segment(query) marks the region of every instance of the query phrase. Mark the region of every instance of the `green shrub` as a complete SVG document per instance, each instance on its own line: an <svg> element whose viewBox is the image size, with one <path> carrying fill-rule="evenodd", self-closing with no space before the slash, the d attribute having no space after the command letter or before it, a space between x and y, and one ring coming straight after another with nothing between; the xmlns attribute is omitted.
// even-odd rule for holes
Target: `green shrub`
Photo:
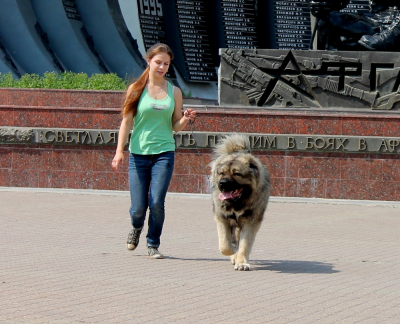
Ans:
<svg viewBox="0 0 400 324"><path fill-rule="evenodd" d="M18 88L42 88L42 81L39 75L35 74L24 74L19 80L19 82L15 82L14 84L17 85Z"/></svg>
<svg viewBox="0 0 400 324"><path fill-rule="evenodd" d="M88 79L88 78L87 74L83 73L64 72L59 74L58 79L58 87L61 89L87 89Z"/></svg>
<svg viewBox="0 0 400 324"><path fill-rule="evenodd" d="M42 76L35 74L25 74L19 79L14 79L11 73L0 74L0 87L29 88L61 89L100 90L125 90L127 86L127 81L119 77L115 73L103 74L95 74L89 77L86 73L65 72L61 73L51 72L47 72Z"/></svg>
<svg viewBox="0 0 400 324"><path fill-rule="evenodd" d="M108 90L125 90L127 86L127 82L120 78L115 74L96 74L94 75L88 79L88 89L101 90L99 89Z"/></svg>
<svg viewBox="0 0 400 324"><path fill-rule="evenodd" d="M43 83L43 88L50 89L57 89L58 85L58 79L59 75L55 72L46 72L45 74L44 72Z"/></svg>
<svg viewBox="0 0 400 324"><path fill-rule="evenodd" d="M0 73L0 87L15 87L14 82L15 84L14 79L11 73L6 73L4 74Z"/></svg>

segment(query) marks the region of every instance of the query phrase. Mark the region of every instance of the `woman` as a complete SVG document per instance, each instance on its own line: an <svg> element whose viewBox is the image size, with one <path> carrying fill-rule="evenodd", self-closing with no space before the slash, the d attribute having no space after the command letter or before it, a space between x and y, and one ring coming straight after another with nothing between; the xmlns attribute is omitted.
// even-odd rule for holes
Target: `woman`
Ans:
<svg viewBox="0 0 400 324"><path fill-rule="evenodd" d="M166 44L155 44L145 53L148 66L139 79L128 87L122 109L123 118L119 132L117 149L112 164L113 170L118 170L119 165L123 163L124 156L123 151L124 147L127 142L129 133L133 124L133 129L129 145L129 182L131 201L130 214L133 227L128 236L126 244L128 250L133 250L137 247L144 224L147 208L150 210L149 214L147 240L148 255L154 259L163 258L163 254L158 251L165 215L164 206L165 198L173 172L175 143L173 136L173 131L178 132L184 128L189 121L194 121L197 113L192 109L186 109L182 117L182 94L180 89L174 86L164 78L174 54Z"/></svg>

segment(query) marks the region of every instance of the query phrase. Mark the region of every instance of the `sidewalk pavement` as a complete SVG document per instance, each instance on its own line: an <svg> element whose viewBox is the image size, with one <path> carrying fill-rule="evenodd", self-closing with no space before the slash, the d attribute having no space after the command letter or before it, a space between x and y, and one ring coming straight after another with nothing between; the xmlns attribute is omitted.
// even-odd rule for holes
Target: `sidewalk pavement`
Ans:
<svg viewBox="0 0 400 324"><path fill-rule="evenodd" d="M167 257L163 260L152 260L147 257L144 234L136 251L125 250L125 240L130 228L128 192L65 190L46 190L2 187L0 191L0 323L286 323L373 323L400 323L400 202L367 202L306 199L272 198L251 254L252 271L246 272L235 271L228 258L219 253L216 227L212 214L211 200L209 195L169 194L166 201L166 220L160 249Z"/></svg>

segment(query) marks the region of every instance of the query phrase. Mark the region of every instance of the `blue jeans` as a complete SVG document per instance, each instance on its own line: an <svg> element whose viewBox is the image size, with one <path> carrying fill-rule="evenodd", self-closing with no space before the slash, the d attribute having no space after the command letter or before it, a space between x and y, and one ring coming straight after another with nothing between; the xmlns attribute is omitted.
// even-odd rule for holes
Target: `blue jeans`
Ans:
<svg viewBox="0 0 400 324"><path fill-rule="evenodd" d="M147 237L147 246L159 248L160 242L160 238L165 217L165 199L172 175L174 167L174 151L169 151L158 154L148 155L130 154L129 163L129 182L131 201L130 213L132 226L136 229L142 229L145 221L147 208L149 208L148 230Z"/></svg>

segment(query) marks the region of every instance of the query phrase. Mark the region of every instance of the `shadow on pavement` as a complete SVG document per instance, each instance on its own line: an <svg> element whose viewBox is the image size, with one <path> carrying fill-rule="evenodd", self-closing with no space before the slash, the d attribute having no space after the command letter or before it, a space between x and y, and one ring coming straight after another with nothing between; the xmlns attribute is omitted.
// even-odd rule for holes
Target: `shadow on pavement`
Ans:
<svg viewBox="0 0 400 324"><path fill-rule="evenodd" d="M333 270L334 265L330 263L319 262L315 261L275 260L250 260L251 269L255 271L265 270L274 271L282 273L294 273L327 274L331 274L341 272L338 270ZM201 261L224 262L230 262L228 257L224 259L198 258L181 258L177 257L165 256L165 259L188 261Z"/></svg>
<svg viewBox="0 0 400 324"><path fill-rule="evenodd" d="M326 274L331 274L341 272L333 269L333 265L329 263L320 262L312 261L305 261L283 260L250 260L250 264L253 265L252 269L256 271L260 270L264 270L275 271L282 273L295 273Z"/></svg>
<svg viewBox="0 0 400 324"><path fill-rule="evenodd" d="M225 259L220 259L202 258L181 258L177 257L165 256L165 259L177 260L188 261L207 261L222 262L229 262L229 257L228 257Z"/></svg>

